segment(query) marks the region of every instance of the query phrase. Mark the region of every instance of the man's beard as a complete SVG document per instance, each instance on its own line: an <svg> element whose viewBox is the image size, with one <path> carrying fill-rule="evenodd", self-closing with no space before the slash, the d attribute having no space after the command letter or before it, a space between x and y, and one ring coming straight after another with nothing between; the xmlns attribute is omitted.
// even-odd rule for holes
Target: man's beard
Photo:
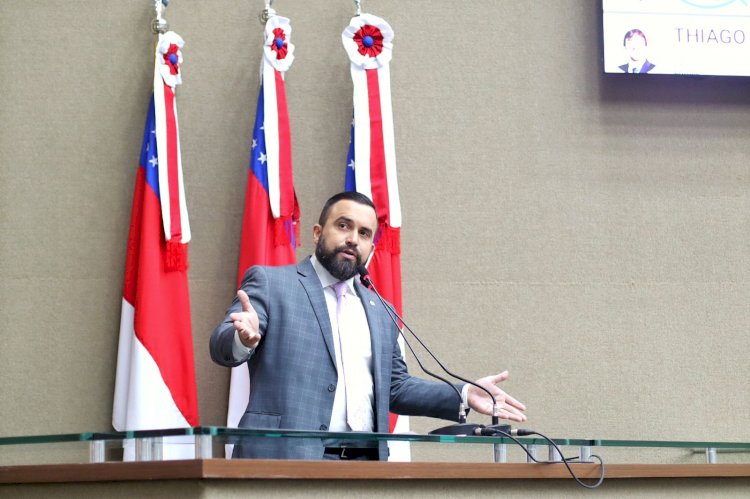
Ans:
<svg viewBox="0 0 750 499"><path fill-rule="evenodd" d="M355 261L344 259L338 259L337 254L348 248L346 245L339 246L331 251L327 251L325 247L325 237L321 234L315 250L316 257L323 266L332 276L340 281L344 281L354 277L357 273L357 267L361 264L358 250L353 250L357 253Z"/></svg>

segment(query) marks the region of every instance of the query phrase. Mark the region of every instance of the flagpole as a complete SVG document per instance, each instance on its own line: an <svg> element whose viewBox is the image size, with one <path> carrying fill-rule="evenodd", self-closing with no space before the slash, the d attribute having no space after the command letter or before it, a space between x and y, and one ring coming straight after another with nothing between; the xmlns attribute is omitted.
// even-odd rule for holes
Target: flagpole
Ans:
<svg viewBox="0 0 750 499"><path fill-rule="evenodd" d="M288 19L278 16L271 7L272 1L266 1L266 7L259 16L264 25L263 52L261 63L261 82L258 97L247 178L237 277L237 287L241 284L243 276L250 267L256 265L288 265L296 262L296 248L299 244L299 217L300 213L293 182L290 120L288 115L284 77L294 58L294 46L291 42L291 26ZM237 427L248 403L250 391L250 382L248 364L244 363L239 366L232 368L227 409L227 427ZM231 457L233 445L225 445L226 458Z"/></svg>
<svg viewBox="0 0 750 499"><path fill-rule="evenodd" d="M259 16L260 23L265 27L266 24L269 19L274 16L277 15L276 11L272 8L273 0L265 0L265 8L261 12Z"/></svg>
<svg viewBox="0 0 750 499"><path fill-rule="evenodd" d="M158 40L154 48L154 86L147 114L136 177L125 266L113 409L112 426L119 431L129 431L192 427L199 425L187 265L187 245L190 235L182 173L175 89L181 82L182 38L168 30L168 24L161 14L163 5L160 1L153 4L157 15L150 25ZM161 455L164 459L183 459L195 457L194 439L190 438L170 437L162 442ZM138 459L139 449L130 438L123 445L123 460Z"/></svg>
<svg viewBox="0 0 750 499"><path fill-rule="evenodd" d="M347 190L355 190L369 197L375 203L379 227L374 239L375 248L367 267L373 281L378 287L386 300L392 303L401 315L402 310L400 247L401 212L396 171L396 162L391 101L389 63L391 59L394 33L391 27L385 20L373 15L361 13L361 2L355 0L356 14L342 33L342 42L350 60L350 72L352 77L354 118L352 125L350 146L347 161L345 185ZM389 461L410 461L410 448L407 442L389 442L390 454ZM408 432L408 417L390 414L390 431ZM399 344L403 354L403 340L399 337Z"/></svg>
<svg viewBox="0 0 750 499"><path fill-rule="evenodd" d="M157 16L152 20L151 27L153 34L162 34L166 33L169 29L169 25L167 21L162 17L162 12L164 7L168 6L168 0L154 0L154 9Z"/></svg>

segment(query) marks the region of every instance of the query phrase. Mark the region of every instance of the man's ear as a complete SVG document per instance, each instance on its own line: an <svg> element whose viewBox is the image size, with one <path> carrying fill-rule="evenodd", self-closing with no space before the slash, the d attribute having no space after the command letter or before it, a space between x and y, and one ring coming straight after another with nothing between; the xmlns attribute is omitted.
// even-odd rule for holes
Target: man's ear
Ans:
<svg viewBox="0 0 750 499"><path fill-rule="evenodd" d="M319 224L315 224L313 227L313 243L317 245L321 232L322 232L322 228Z"/></svg>

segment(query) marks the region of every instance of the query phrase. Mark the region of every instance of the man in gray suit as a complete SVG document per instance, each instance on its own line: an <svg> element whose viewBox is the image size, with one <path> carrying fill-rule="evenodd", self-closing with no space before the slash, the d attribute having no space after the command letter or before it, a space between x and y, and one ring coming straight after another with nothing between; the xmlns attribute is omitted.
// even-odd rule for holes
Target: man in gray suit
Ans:
<svg viewBox="0 0 750 499"><path fill-rule="evenodd" d="M233 367L248 362L251 386L248 407L239 424L240 428L319 430L335 432L365 431L388 432L388 410L400 414L458 420L459 401L455 390L448 385L415 378L408 373L397 342L399 331L373 293L354 279L358 266L366 262L374 247L373 242L378 223L374 205L370 199L358 192L343 192L328 200L313 231L315 254L296 265L277 267L254 266L248 270L235 299L210 339L211 359L224 366ZM269 439L249 438L235 446L234 457L297 459L387 459L387 447L383 441L378 448L364 448L361 441L331 443L309 438ZM498 403L501 418L525 422L525 406L495 386L508 377L508 371L476 381L492 392ZM491 414L493 404L485 393L473 386L455 385L471 408L485 414Z"/></svg>

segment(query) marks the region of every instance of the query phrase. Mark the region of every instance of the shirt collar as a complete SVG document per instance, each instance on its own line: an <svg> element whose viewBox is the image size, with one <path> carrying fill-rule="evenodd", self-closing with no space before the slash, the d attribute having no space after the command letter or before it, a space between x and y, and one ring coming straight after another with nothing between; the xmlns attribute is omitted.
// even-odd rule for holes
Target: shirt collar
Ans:
<svg viewBox="0 0 750 499"><path fill-rule="evenodd" d="M321 264L314 254L311 257L311 262L323 288L327 288L340 281L332 276L328 270ZM356 294L353 283L354 277L353 277L345 281L347 284L347 293Z"/></svg>

